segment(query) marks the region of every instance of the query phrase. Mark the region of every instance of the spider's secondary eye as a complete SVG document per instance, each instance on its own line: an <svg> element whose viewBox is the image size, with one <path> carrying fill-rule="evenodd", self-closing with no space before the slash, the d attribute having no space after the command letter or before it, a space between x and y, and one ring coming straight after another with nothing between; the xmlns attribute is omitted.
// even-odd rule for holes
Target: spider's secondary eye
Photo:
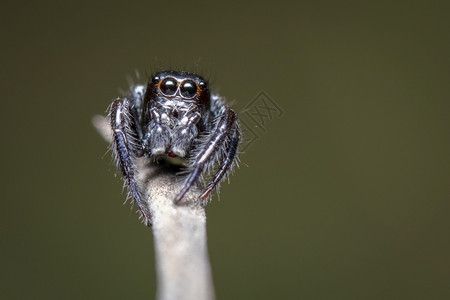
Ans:
<svg viewBox="0 0 450 300"><path fill-rule="evenodd" d="M197 92L197 86L194 81L190 80L186 80L182 85L180 89L181 95L186 98L191 98L195 96Z"/></svg>
<svg viewBox="0 0 450 300"><path fill-rule="evenodd" d="M158 84L160 80L160 77L155 75L155 76L152 77L152 83L154 84Z"/></svg>
<svg viewBox="0 0 450 300"><path fill-rule="evenodd" d="M202 81L199 82L199 87L203 90L207 88L207 83L206 82L202 80Z"/></svg>
<svg viewBox="0 0 450 300"><path fill-rule="evenodd" d="M177 82L175 79L171 78L167 78L165 79L164 79L160 86L162 93L168 96L174 95L176 93L177 89Z"/></svg>

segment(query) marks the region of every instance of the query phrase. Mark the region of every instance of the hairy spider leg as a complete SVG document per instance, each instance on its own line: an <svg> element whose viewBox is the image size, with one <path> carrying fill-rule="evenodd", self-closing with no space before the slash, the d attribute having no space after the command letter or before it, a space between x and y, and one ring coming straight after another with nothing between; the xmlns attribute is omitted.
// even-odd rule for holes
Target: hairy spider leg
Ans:
<svg viewBox="0 0 450 300"><path fill-rule="evenodd" d="M220 167L216 173L214 177L200 197L203 201L205 199L221 180L225 174L230 171L236 155L239 143L240 137L240 130L236 122L231 135L228 146L225 154L225 158L222 163Z"/></svg>
<svg viewBox="0 0 450 300"><path fill-rule="evenodd" d="M179 193L175 199L175 203L179 203L185 195L192 187L199 178L207 165L214 162L215 158L217 158L217 151L220 151L221 147L225 143L228 136L233 133L232 129L234 128L236 119L236 113L231 109L227 108L223 113L217 125L215 130L212 134L205 148L198 156L194 164L195 167L191 174L187 179L182 189ZM223 162L221 168L222 170Z"/></svg>
<svg viewBox="0 0 450 300"><path fill-rule="evenodd" d="M128 145L132 146L137 144L133 142L132 123L131 119L130 104L126 98L118 98L113 101L111 108L110 120L113 131L114 146L117 160L125 179L130 192L137 204L147 226L151 226L151 215L147 207L142 199L142 197L137 185L134 172L135 172L134 164L133 149L128 148Z"/></svg>

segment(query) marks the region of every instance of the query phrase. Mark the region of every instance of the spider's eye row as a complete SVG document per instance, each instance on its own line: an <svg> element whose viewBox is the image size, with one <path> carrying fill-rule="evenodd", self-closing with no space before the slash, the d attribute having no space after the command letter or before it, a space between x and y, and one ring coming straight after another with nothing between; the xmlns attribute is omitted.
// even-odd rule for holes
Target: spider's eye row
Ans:
<svg viewBox="0 0 450 300"><path fill-rule="evenodd" d="M161 92L167 96L170 96L175 94L177 90L178 86L176 85L178 85L176 80L172 78L167 78L163 80L160 86L160 90L163 91Z"/></svg>
<svg viewBox="0 0 450 300"><path fill-rule="evenodd" d="M154 84L158 84L160 81L160 77L156 75L152 77L152 83Z"/></svg>
<svg viewBox="0 0 450 300"><path fill-rule="evenodd" d="M194 97L197 93L197 86L195 82L191 80L187 80L183 82L180 89L181 96L185 97L186 98L190 98Z"/></svg>

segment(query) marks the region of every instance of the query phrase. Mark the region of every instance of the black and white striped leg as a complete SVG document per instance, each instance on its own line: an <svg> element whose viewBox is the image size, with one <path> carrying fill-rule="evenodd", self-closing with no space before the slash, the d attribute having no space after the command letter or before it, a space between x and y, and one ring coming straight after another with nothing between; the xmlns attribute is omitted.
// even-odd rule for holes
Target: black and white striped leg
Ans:
<svg viewBox="0 0 450 300"><path fill-rule="evenodd" d="M235 137L230 144L231 148L226 151L228 159L228 167L231 164L236 153L237 145L239 138L239 133L236 133L238 129L236 122L236 113L228 107L223 113L217 124L216 128L204 148L197 157L194 164L194 168L190 175L187 179L182 189L175 199L175 203L179 203L190 189L194 186L201 176L205 169L217 159L224 144L230 136ZM223 164L227 162L227 159L225 159L213 180L208 186L207 190L203 193L206 197L209 193L217 184L226 172L227 168ZM234 150L232 144L236 144Z"/></svg>
<svg viewBox="0 0 450 300"><path fill-rule="evenodd" d="M135 127L132 123L132 119L130 109L130 102L125 98L116 98L112 104L111 108L110 117L111 127L113 131L113 146L117 161L120 167L131 195L138 206L143 218L144 223L148 226L151 226L151 216L147 205L144 201L141 193L137 185L135 174L135 164L136 154L140 149L140 145L135 141L137 133L132 131Z"/></svg>
<svg viewBox="0 0 450 300"><path fill-rule="evenodd" d="M229 142L225 155L225 157L214 177L200 197L203 200L205 200L211 192L220 182L224 176L230 171L236 155L238 146L239 145L240 135L239 127L235 126L233 130L232 134L228 142Z"/></svg>

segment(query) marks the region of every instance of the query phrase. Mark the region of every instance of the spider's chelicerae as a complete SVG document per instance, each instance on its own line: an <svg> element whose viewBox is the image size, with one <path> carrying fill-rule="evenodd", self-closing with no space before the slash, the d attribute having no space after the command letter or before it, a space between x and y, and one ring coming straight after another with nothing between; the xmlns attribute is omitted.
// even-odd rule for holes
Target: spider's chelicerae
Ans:
<svg viewBox="0 0 450 300"><path fill-rule="evenodd" d="M152 158L178 157L186 161L186 173L183 187L173 201L178 204L192 187L197 184L211 168L215 171L208 179L208 183L200 197L204 201L211 192L231 169L235 163L240 134L236 113L225 105L224 101L220 96L210 93L207 82L201 77L193 73L174 71L165 71L154 74L147 85L134 85L127 96L115 99L110 108L110 123L113 133L113 150L117 161L121 169L130 194L137 204L147 226L151 226L151 216L136 180L136 159L141 156Z"/></svg>

